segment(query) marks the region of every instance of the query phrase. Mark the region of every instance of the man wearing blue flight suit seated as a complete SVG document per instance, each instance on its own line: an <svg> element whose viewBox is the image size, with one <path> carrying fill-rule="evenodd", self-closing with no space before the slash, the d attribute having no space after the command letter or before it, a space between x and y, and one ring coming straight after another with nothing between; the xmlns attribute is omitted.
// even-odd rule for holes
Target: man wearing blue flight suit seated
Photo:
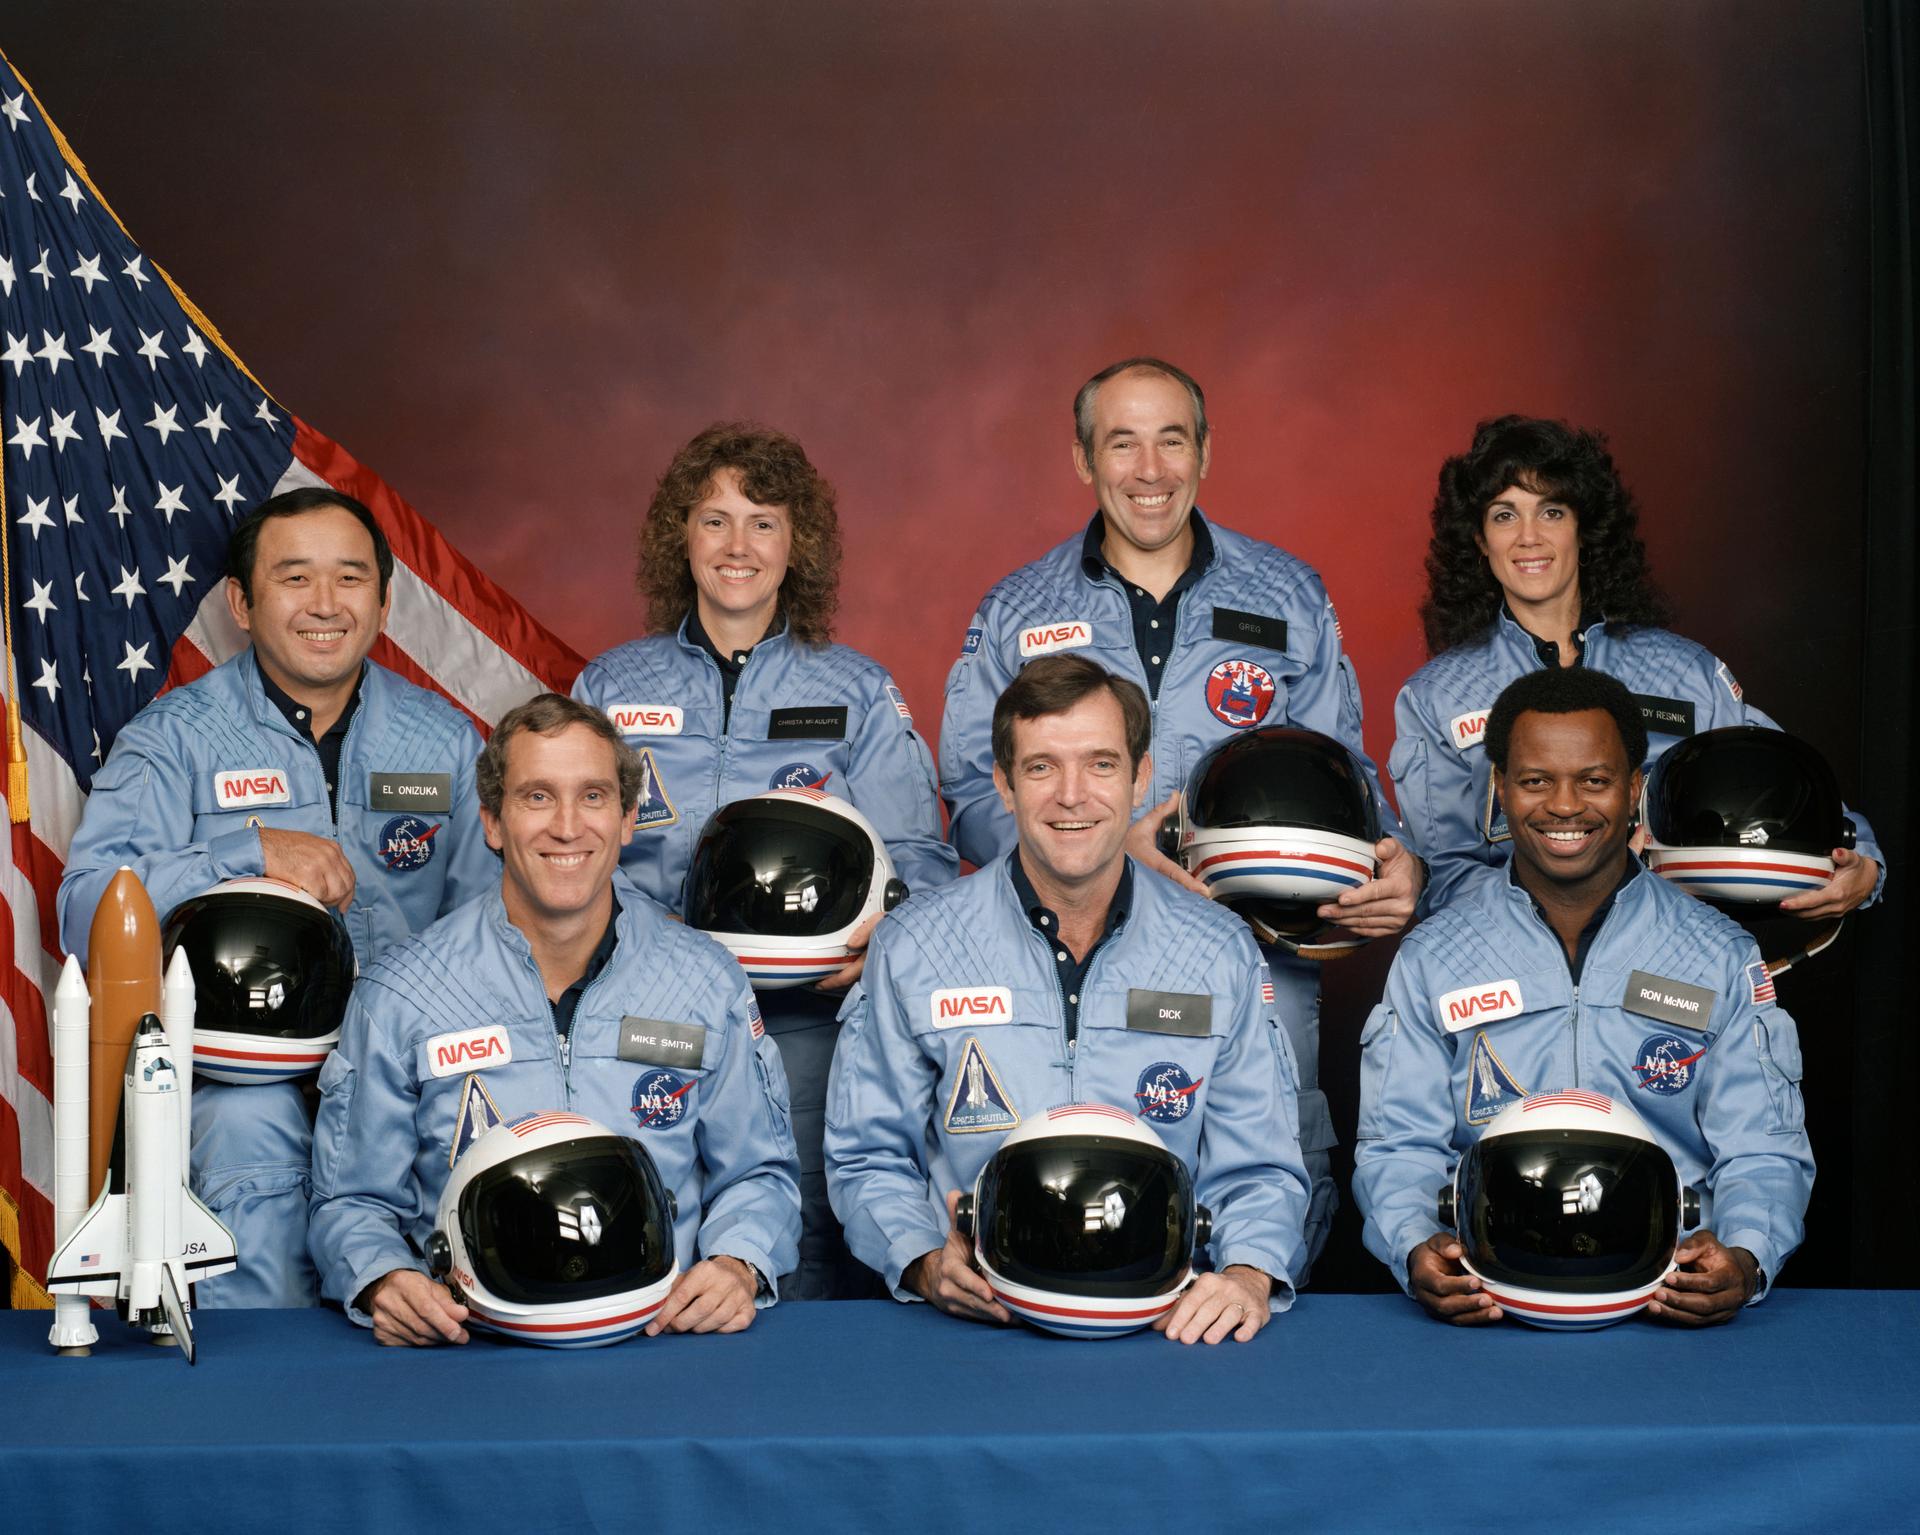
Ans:
<svg viewBox="0 0 1920 1535"><path fill-rule="evenodd" d="M1486 747L1513 838L1508 870L1464 884L1447 907L1406 937L1363 1037L1362 1094L1354 1186L1368 1247L1431 1314L1458 1324L1496 1321L1503 1313L1463 1269L1461 1243L1437 1228L1436 1193L1481 1126L1526 1093L1583 1087L1631 1103L1674 1160L1682 1185L1701 1189L1703 1225L1680 1242L1675 1270L1649 1304L1650 1315L1686 1325L1724 1322L1761 1297L1801 1239L1814 1168L1805 1128L1795 1023L1779 1005L1755 943L1734 921L1644 869L1629 850L1648 742L1638 703L1622 683L1598 671L1559 668L1529 673L1502 691L1488 716ZM1460 1007L1460 998L1494 998L1492 1007Z"/></svg>
<svg viewBox="0 0 1920 1535"><path fill-rule="evenodd" d="M372 513L352 498L321 486L273 496L235 527L229 543L226 599L250 646L199 680L158 697L121 731L93 787L57 894L63 945L84 962L93 909L119 866L135 868L160 915L224 880L261 875L285 881L342 910L361 966L496 880L494 865L480 835L472 767L479 742L471 723L452 705L366 659L388 614L394 556ZM192 1184L236 1237L238 1270L196 1288L204 1307L313 1305L317 1293L305 1241L311 1142L310 1115L298 1082L236 1086L201 1082L193 1096Z"/></svg>
<svg viewBox="0 0 1920 1535"><path fill-rule="evenodd" d="M940 740L941 789L951 815L950 835L961 856L982 867L1012 846L1016 833L995 789L988 728L995 699L1032 656L1082 650L1112 673L1133 679L1153 701L1151 808L1136 821L1127 849L1140 865L1204 894L1204 888L1156 849L1155 838L1201 755L1236 731L1272 723L1317 730L1340 741L1364 763L1390 836L1378 844L1379 876L1320 910L1322 916L1366 937L1390 936L1411 919L1425 874L1405 847L1363 745L1360 693L1327 591L1312 568L1283 550L1212 523L1194 505L1212 447L1202 389L1187 373L1159 359L1140 357L1113 364L1086 382L1075 399L1074 467L1099 507L1086 529L998 583L981 602L949 677ZM1319 967L1276 948L1265 951L1299 1072L1299 1135L1314 1189L1299 1280L1323 1245L1337 1202L1327 1152L1337 1142L1318 1079Z"/></svg>
<svg viewBox="0 0 1920 1535"><path fill-rule="evenodd" d="M1127 855L1128 827L1152 780L1149 705L1140 688L1080 655L1045 657L1022 671L994 706L995 784L1017 828L1017 847L961 881L912 897L878 925L861 985L850 998L829 1088L826 1131L829 1194L855 1256L882 1274L898 1299L923 1299L959 1317L1008 1322L952 1221L954 1202L1020 1118L1070 1100L1109 1103L1140 1113L1194 1173L1197 1199L1213 1211L1212 1262L1165 1320L1165 1334L1178 1342L1248 1340L1293 1298L1293 1268L1302 1260L1307 1188L1294 1115L1296 1083L1290 1046L1274 1015L1266 969L1244 924L1222 908L1136 868ZM956 996L975 1005L942 1009Z"/></svg>
<svg viewBox="0 0 1920 1535"><path fill-rule="evenodd" d="M476 770L486 839L504 864L493 888L387 955L358 981L337 1048L321 1072L310 1242L323 1293L390 1346L464 1342L466 1309L426 1273L418 1255L433 1228L470 1073L504 1117L562 1108L638 1138L678 1201L675 1236L680 1275L649 1331L739 1332L774 1295L770 1279L794 1266L800 1219L796 1158L778 1053L764 1037L744 974L727 951L613 877L635 819L643 767L600 711L551 693L512 710L497 726Z"/></svg>

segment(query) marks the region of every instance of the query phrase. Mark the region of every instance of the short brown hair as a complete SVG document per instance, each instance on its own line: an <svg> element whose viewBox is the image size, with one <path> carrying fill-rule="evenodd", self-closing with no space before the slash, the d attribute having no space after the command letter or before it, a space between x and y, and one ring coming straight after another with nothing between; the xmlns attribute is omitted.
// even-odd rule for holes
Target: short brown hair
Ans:
<svg viewBox="0 0 1920 1535"><path fill-rule="evenodd" d="M1088 460L1094 457L1094 416L1096 396L1103 384L1118 376L1135 371L1155 373L1165 377L1182 387L1188 396L1193 415L1195 448L1205 447L1209 428L1203 391L1196 380L1182 369L1157 357L1143 355L1128 358L1110 365L1089 378L1076 393L1074 402L1075 436Z"/></svg>
<svg viewBox="0 0 1920 1535"><path fill-rule="evenodd" d="M643 770L640 759L602 712L557 693L547 691L510 710L494 728L476 763L476 789L481 806L496 818L502 810L508 744L516 735L529 732L551 737L574 725L584 726L612 746L618 777L622 813L637 805Z"/></svg>
<svg viewBox="0 0 1920 1535"><path fill-rule="evenodd" d="M1118 703L1123 719L1130 770L1137 770L1151 743L1151 710L1143 690L1131 680L1113 674L1089 658L1076 654L1058 654L1037 658L1017 674L995 702L990 739L995 763L1010 780L1014 766L1014 722L1063 713L1103 690L1110 693Z"/></svg>
<svg viewBox="0 0 1920 1535"><path fill-rule="evenodd" d="M829 642L837 598L841 551L833 487L815 470L798 441L783 433L750 422L725 422L712 425L681 448L659 480L640 531L637 588L645 603L649 633L675 633L695 605L696 592L687 556L687 522L694 510L713 491L716 472L730 468L738 473L742 492L757 505L786 507L793 533L788 568L778 593L778 608L793 639L817 647Z"/></svg>

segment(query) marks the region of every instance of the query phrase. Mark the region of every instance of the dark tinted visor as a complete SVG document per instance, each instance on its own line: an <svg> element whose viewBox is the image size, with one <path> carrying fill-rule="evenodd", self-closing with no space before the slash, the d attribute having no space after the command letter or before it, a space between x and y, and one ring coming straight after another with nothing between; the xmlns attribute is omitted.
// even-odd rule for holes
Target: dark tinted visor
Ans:
<svg viewBox="0 0 1920 1535"><path fill-rule="evenodd" d="M864 903L874 871L872 844L860 827L835 814L798 802L740 801L720 808L708 821L697 844L688 879L686 920L691 926L708 931L803 938L837 932L852 924Z"/></svg>
<svg viewBox="0 0 1920 1535"><path fill-rule="evenodd" d="M461 1194L457 1218L477 1282L500 1300L520 1304L578 1302L639 1289L664 1278L673 1265L674 1241L666 1194L652 1161L636 1143L620 1138L597 1137L529 1152L478 1175Z"/></svg>
<svg viewBox="0 0 1920 1535"><path fill-rule="evenodd" d="M314 1039L338 1030L354 977L354 953L345 926L335 914L292 900L255 892L215 891L180 904L169 916L162 933L167 960L176 948L184 948L195 980L197 1028L268 1038Z"/></svg>
<svg viewBox="0 0 1920 1535"><path fill-rule="evenodd" d="M1457 1220L1469 1265L1487 1280L1574 1295L1633 1289L1657 1281L1669 1263L1678 1237L1679 1187L1672 1159L1659 1147L1635 1138L1594 1132L1528 1131L1476 1142L1463 1157L1458 1176Z"/></svg>
<svg viewBox="0 0 1920 1535"><path fill-rule="evenodd" d="M1217 829L1270 825L1317 829L1372 842L1379 838L1378 815L1365 777L1346 749L1320 733L1269 726L1235 736L1219 745L1196 765L1187 794L1188 819L1197 827Z"/></svg>
<svg viewBox="0 0 1920 1535"><path fill-rule="evenodd" d="M1662 754L1650 767L1647 791L1648 825L1655 838L1670 847L1753 847L1823 856L1843 843L1843 811L1836 781L1825 760L1811 746L1782 732L1749 726L1715 730L1693 737Z"/></svg>
<svg viewBox="0 0 1920 1535"><path fill-rule="evenodd" d="M1190 1265L1194 1242L1194 1202L1191 1178L1183 1162L1161 1149L1098 1136L1026 1142L997 1152L985 1171L975 1220L981 1249L991 1268L1010 1282L1043 1290L1097 1297L1152 1297L1173 1289Z"/></svg>

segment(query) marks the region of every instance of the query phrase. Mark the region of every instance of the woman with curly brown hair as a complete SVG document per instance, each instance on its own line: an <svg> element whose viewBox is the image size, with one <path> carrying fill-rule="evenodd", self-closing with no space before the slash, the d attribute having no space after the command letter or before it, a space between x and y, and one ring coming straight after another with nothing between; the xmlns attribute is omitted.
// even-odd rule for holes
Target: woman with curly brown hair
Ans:
<svg viewBox="0 0 1920 1535"><path fill-rule="evenodd" d="M717 806L774 788L817 788L848 800L867 817L885 843L898 875L914 890L944 883L957 874L957 857L943 839L932 761L896 686L881 665L829 638L838 595L840 548L834 493L792 437L751 423L721 423L704 430L677 453L658 483L641 528L638 587L645 604L648 634L593 659L574 686L574 697L607 711L641 756L644 776L634 836L622 856L622 869L639 889L677 914L698 833ZM837 1032L840 995L860 975L858 958L814 987L764 991L758 1000L769 1036L776 1039L789 1083L804 1202L800 1267L780 1282L784 1299L884 1295L879 1279L849 1255L826 1200L821 1151L826 1082Z"/></svg>
<svg viewBox="0 0 1920 1535"><path fill-rule="evenodd" d="M1429 590L1420 610L1431 660L1408 680L1396 700L1396 741L1388 764L1405 824L1430 868L1429 901L1436 909L1473 870L1505 865L1510 846L1491 788L1483 737L1488 712L1502 688L1530 670L1584 664L1618 677L1635 695L1648 726L1650 757L1695 732L1744 723L1779 728L1745 699L1729 668L1706 649L1663 628L1669 613L1648 572L1634 499L1614 467L1604 436L1556 421L1510 415L1480 423L1467 453L1446 460L1440 472L1426 564ZM1856 851L1835 850L1835 879L1782 904L1808 920L1832 919L1876 896L1883 859L1863 817Z"/></svg>

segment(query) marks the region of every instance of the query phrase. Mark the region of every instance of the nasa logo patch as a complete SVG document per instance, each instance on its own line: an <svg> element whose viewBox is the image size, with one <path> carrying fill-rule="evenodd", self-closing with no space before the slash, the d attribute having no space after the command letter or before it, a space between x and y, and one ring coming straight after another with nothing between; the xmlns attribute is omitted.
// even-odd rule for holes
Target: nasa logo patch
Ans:
<svg viewBox="0 0 1920 1535"><path fill-rule="evenodd" d="M651 748L642 748L640 752L641 783L637 804L635 830L644 830L672 825L678 821L677 811L667 796Z"/></svg>
<svg viewBox="0 0 1920 1535"><path fill-rule="evenodd" d="M777 767L770 777L768 788L775 790L782 789L823 788L832 775L830 771L823 773L816 765L803 761L794 761Z"/></svg>
<svg viewBox="0 0 1920 1535"><path fill-rule="evenodd" d="M636 1080L631 1098L631 1111L639 1129L666 1130L676 1127L685 1119L687 1112L686 1095L694 1084L671 1069L659 1068L642 1073Z"/></svg>
<svg viewBox="0 0 1920 1535"><path fill-rule="evenodd" d="M378 839L377 852L385 867L394 872L406 872L422 868L431 861L434 850L433 838L441 828L441 823L431 822L419 816L409 814L390 818L382 828Z"/></svg>
<svg viewBox="0 0 1920 1535"><path fill-rule="evenodd" d="M1178 1062L1163 1060L1148 1065L1140 1075L1135 1093L1139 1114L1146 1119L1165 1124L1180 1123L1194 1111L1194 1096L1205 1079L1196 1082Z"/></svg>
<svg viewBox="0 0 1920 1535"><path fill-rule="evenodd" d="M1632 1069L1638 1087L1663 1096L1677 1096L1693 1083L1698 1063L1708 1047L1703 1043L1684 1039L1671 1033L1659 1032L1647 1036L1637 1049Z"/></svg>
<svg viewBox="0 0 1920 1535"><path fill-rule="evenodd" d="M1234 729L1246 729L1257 725L1264 719L1274 700L1276 688L1272 674L1256 663L1242 658L1233 658L1213 667L1206 684L1206 697L1209 708L1216 718Z"/></svg>

